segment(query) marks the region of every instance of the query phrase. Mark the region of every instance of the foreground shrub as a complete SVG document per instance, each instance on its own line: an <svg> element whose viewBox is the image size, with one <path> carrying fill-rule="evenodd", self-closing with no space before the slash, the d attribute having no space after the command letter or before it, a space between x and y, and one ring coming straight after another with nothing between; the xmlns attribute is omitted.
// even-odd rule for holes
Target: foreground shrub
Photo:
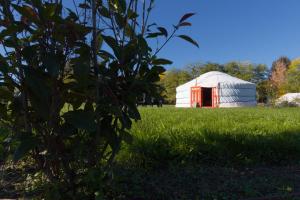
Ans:
<svg viewBox="0 0 300 200"><path fill-rule="evenodd" d="M174 35L181 26L191 25L185 21L194 14L188 14L183 16L170 35L163 27L148 26L149 15L153 7L154 0L141 2L136 0L110 0L105 2L92 0L88 1L83 1L75 11L63 7L62 1L23 0L19 1L0 0L0 14L1 30L0 39L3 51L0 55L0 92L1 100L0 109L1 123L10 129L9 135L5 139L9 146L7 152L14 152L13 159L16 162L20 160L33 159L33 166L31 180L36 177L40 186L41 194L39 198L56 199L94 199L102 196L102 186L107 180L109 170L122 141L131 142L131 135L127 132L131 128L132 120L139 120L140 116L136 106L136 98L143 93L154 93L157 87L155 83L159 80L159 76L164 70L163 65L172 63L171 61L157 57L158 53ZM156 38L165 37L163 44L157 47L157 51L153 51L148 44L146 38ZM197 45L197 43L187 36L181 35L179 37ZM106 44L106 49L102 48L102 43ZM13 158L7 154L7 159ZM0 149L2 155L4 150Z"/></svg>

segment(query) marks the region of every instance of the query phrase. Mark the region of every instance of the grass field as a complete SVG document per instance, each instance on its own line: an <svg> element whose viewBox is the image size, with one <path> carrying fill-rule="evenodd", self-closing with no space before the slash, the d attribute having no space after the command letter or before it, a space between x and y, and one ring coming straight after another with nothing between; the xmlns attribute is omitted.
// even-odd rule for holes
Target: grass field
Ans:
<svg viewBox="0 0 300 200"><path fill-rule="evenodd" d="M266 199L300 199L300 196L292 196L300 192L300 109L296 108L248 108L226 109L178 109L170 107L160 108L141 108L142 121L135 123L131 132L134 136L133 144L124 146L119 155L115 174L117 178L111 188L121 194L130 199L242 199L262 197L269 197Z"/></svg>
<svg viewBox="0 0 300 200"><path fill-rule="evenodd" d="M210 200L245 199L300 199L300 108L266 108L260 107L254 108L218 109L177 109L173 107L156 108L142 107L140 109L142 120L134 123L131 132L133 136L132 144L124 144L117 158L112 175L113 179L104 191L106 199L183 199L206 199ZM22 171L16 173L16 169L10 169L9 173L5 173L2 177L8 184L12 173L16 177L21 177ZM10 184L7 191L2 194L11 194L17 192L10 189L16 187Z"/></svg>
<svg viewBox="0 0 300 200"><path fill-rule="evenodd" d="M193 162L224 166L236 165L275 164L277 165L291 163L297 163L300 157L300 109L296 108L284 108L280 109L266 108L248 108L226 109L179 109L169 107L161 109L153 108L141 108L142 121L135 123L132 130L134 138L133 144L126 147L121 154L121 158L132 162L133 158L136 164L142 162L141 164L153 164L171 162Z"/></svg>

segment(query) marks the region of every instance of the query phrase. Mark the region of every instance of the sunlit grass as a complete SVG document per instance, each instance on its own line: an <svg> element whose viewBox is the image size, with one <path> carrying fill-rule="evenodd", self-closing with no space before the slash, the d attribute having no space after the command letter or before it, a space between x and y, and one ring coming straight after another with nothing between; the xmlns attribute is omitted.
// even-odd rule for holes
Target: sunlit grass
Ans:
<svg viewBox="0 0 300 200"><path fill-rule="evenodd" d="M118 158L120 161L132 163L139 165L148 165L152 166L171 163L178 163L193 162L217 165L246 164L273 164L294 163L300 161L300 108L283 108L279 109L269 108L245 108L223 109L178 109L170 107L165 108L141 108L142 121L135 123L131 131L134 137L133 143L124 147Z"/></svg>

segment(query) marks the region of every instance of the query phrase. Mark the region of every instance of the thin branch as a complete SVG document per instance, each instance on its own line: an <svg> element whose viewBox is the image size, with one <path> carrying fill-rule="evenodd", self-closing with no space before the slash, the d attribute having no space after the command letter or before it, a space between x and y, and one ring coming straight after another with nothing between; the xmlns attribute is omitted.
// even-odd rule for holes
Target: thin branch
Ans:
<svg viewBox="0 0 300 200"><path fill-rule="evenodd" d="M76 3L75 4L75 0L72 0L73 4L75 8L75 11L78 17L79 22L81 23L79 16L79 14Z"/></svg>
<svg viewBox="0 0 300 200"><path fill-rule="evenodd" d="M174 28L174 31L172 33L163 44L160 48L158 48L154 54L155 57L162 49L163 48L164 48L169 41L173 38L178 29L179 28Z"/></svg>
<svg viewBox="0 0 300 200"><path fill-rule="evenodd" d="M122 47L124 47L125 40L126 34L126 28L128 21L128 14L127 12L125 19L125 27L123 29L123 34L122 43ZM129 10L133 2L133 0L131 0L129 3L127 10ZM132 38L131 39L134 37L131 35Z"/></svg>
<svg viewBox="0 0 300 200"><path fill-rule="evenodd" d="M135 3L134 8L134 12L137 13L138 5L138 0L136 0ZM134 33L136 30L136 24L137 26L136 17L133 21L133 27Z"/></svg>
<svg viewBox="0 0 300 200"><path fill-rule="evenodd" d="M93 27L92 34L92 50L93 66L94 72L97 78L98 78L99 74L99 71L97 67L97 35L96 12L96 0L92 0L91 2L92 8L92 29ZM98 100L98 97L97 98Z"/></svg>
<svg viewBox="0 0 300 200"><path fill-rule="evenodd" d="M150 2L149 6L147 10L147 14L144 25L142 28L142 36L144 36L148 22L151 10L152 10L153 2L154 1L150 1Z"/></svg>
<svg viewBox="0 0 300 200"><path fill-rule="evenodd" d="M112 11L110 7L110 0L107 1L109 10L110 17L110 21L112 29L116 42L119 43L118 37L117 34L116 30L117 32L116 27L114 21L114 17L112 13Z"/></svg>

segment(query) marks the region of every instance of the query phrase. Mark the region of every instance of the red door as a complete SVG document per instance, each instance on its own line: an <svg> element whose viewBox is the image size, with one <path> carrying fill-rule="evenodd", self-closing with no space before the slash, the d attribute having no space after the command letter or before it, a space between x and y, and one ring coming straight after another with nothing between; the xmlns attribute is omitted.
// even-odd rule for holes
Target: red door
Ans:
<svg viewBox="0 0 300 200"><path fill-rule="evenodd" d="M198 105L200 108L202 105L202 103L201 99L202 101L201 91L201 87L195 86L196 87L191 87L191 91L190 106L193 107L193 105Z"/></svg>

